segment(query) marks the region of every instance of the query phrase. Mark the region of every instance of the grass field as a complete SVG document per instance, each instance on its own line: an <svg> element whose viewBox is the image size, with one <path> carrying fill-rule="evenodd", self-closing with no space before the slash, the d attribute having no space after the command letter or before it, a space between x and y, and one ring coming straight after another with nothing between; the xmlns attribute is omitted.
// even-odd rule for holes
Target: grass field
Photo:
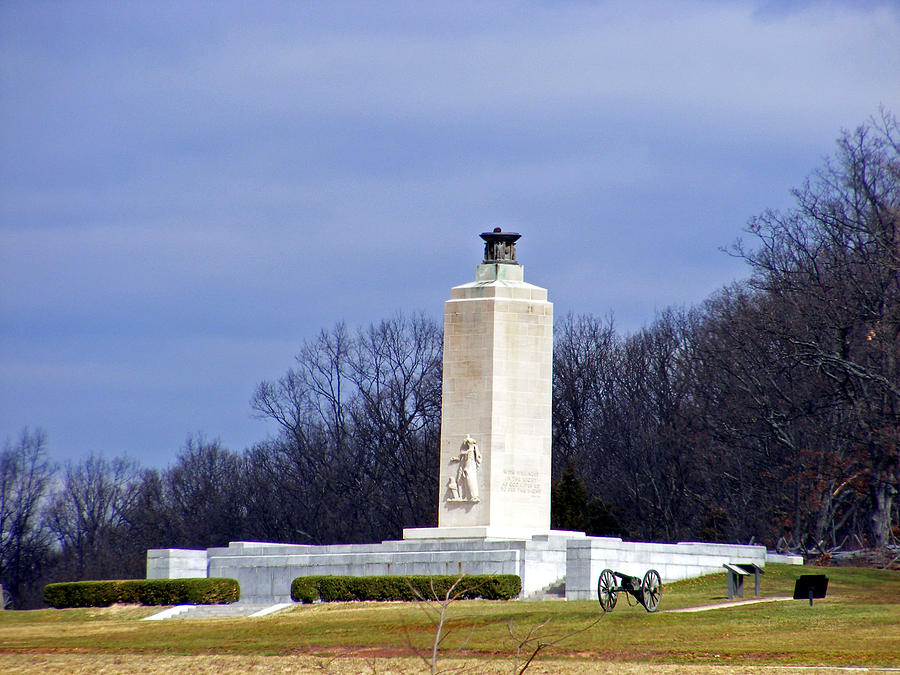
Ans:
<svg viewBox="0 0 900 675"><path fill-rule="evenodd" d="M817 569L770 565L762 581L762 597L790 596L798 574L820 572L829 575L828 597L811 606L806 601L775 601L693 613L671 613L666 610L726 602L724 573L665 585L658 614L649 614L620 597L614 612L602 616L597 602L520 602L458 601L449 606L445 628L450 629L439 650L438 669L467 668L469 672L515 672L539 642L560 642L542 650L526 672L712 673L829 672L838 667L900 670L900 572L852 568ZM105 609L42 610L0 613L0 672L169 672L378 672L426 672L435 632L433 622L418 603L335 603L297 606L262 618L139 621L160 609L121 605ZM530 630L533 641L522 644Z"/></svg>

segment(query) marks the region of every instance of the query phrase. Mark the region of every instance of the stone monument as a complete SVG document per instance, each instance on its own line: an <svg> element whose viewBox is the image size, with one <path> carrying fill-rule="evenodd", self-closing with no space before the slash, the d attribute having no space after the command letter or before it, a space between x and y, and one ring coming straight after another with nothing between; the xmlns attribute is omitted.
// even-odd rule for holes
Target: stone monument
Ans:
<svg viewBox="0 0 900 675"><path fill-rule="evenodd" d="M450 301L445 302L440 476L439 483L438 528L404 529L404 538L516 538L550 531L551 425L553 310L546 289L524 282L524 267L517 262L516 243L522 235L497 229L480 235L484 242L484 259L476 268L475 281L452 288Z"/></svg>
<svg viewBox="0 0 900 675"><path fill-rule="evenodd" d="M147 578L230 577L239 580L242 603L289 603L291 580L307 575L516 574L522 579L522 598L541 598L548 589L562 589L569 600L596 598L597 578L605 567L640 577L650 567L658 570L664 582L720 571L723 563L766 563L765 547L698 543L665 544L626 542L614 537L588 537L583 533L550 530L552 350L552 308L545 289L526 283L515 255L519 234L498 229L480 234L485 243L483 262L476 267L475 281L453 288L445 305L442 419L438 492L438 527L404 529L402 540L365 544L323 546L240 541L204 550L152 549L147 552Z"/></svg>

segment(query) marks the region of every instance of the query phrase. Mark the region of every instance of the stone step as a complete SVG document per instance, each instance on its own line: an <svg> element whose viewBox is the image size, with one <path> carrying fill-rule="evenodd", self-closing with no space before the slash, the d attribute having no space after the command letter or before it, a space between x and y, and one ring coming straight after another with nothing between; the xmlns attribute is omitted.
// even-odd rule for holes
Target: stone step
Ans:
<svg viewBox="0 0 900 675"><path fill-rule="evenodd" d="M539 590L525 597L525 600L530 601L559 600L566 600L566 579L563 577L555 582L546 586Z"/></svg>
<svg viewBox="0 0 900 675"><path fill-rule="evenodd" d="M295 603L266 604L237 602L239 603L212 605L183 605L169 609L147 618L151 620L172 619L198 619L221 618L255 617L262 616L280 611Z"/></svg>

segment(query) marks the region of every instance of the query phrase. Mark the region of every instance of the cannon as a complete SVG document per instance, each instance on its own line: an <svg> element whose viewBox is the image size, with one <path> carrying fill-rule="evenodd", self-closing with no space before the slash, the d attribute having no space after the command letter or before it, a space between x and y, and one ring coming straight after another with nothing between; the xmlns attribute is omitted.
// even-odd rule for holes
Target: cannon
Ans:
<svg viewBox="0 0 900 675"><path fill-rule="evenodd" d="M657 571L653 569L648 570L642 578L628 575L605 568L601 573L598 580L598 598L603 612L611 612L615 607L619 593L623 592L632 597L645 608L647 612L656 612L662 592L661 577Z"/></svg>

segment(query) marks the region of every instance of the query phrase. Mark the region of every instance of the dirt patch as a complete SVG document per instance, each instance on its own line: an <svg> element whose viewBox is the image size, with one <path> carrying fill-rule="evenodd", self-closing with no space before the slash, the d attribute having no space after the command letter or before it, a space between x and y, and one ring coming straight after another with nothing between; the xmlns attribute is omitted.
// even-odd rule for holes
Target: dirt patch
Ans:
<svg viewBox="0 0 900 675"><path fill-rule="evenodd" d="M74 675L111 675L166 674L186 672L204 674L259 673L321 673L339 675L370 673L382 675L403 675L428 672L428 666L418 657L384 655L371 653L281 656L186 656L119 654L83 654L24 653L20 654L0 654L0 672L20 674L43 673L70 673ZM547 659L534 662L527 672L534 675L566 674L581 675L593 674L602 675L679 675L689 673L704 675L782 675L793 672L805 675L837 675L848 670L838 668L716 665L696 664L683 665L611 661L603 662L593 658L581 659ZM507 660L441 659L439 669L488 674L510 672L512 663ZM896 673L898 669L886 670L867 668L868 673Z"/></svg>

